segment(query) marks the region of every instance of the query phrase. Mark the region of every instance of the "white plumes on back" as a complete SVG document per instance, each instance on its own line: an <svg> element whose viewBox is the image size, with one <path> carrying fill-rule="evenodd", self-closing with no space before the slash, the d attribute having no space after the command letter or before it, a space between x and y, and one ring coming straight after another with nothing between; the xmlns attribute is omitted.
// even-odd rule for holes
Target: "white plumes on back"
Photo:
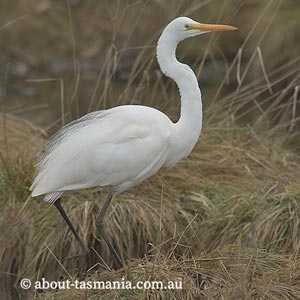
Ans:
<svg viewBox="0 0 300 300"><path fill-rule="evenodd" d="M33 197L43 194L52 194L57 192L87 188L97 186L108 186L118 192L136 184L155 173L166 162L167 154L169 149L172 124L168 117L159 111L152 108L140 106L121 106L109 110L91 114L65 127L52 138L38 166L38 173L31 187ZM57 196L47 195L44 200L51 201Z"/></svg>
<svg viewBox="0 0 300 300"><path fill-rule="evenodd" d="M56 157L56 154L54 150L60 144L71 136L77 133L81 130L87 127L92 124L96 124L100 118L104 117L108 113L105 111L96 111L85 115L79 119L75 120L71 122L65 126L54 135L50 139L46 145L44 149L44 153L41 155L40 160L37 164L38 168L38 172L45 168L47 163L52 159Z"/></svg>
<svg viewBox="0 0 300 300"><path fill-rule="evenodd" d="M92 112L70 123L65 126L49 139L48 143L45 145L44 150L39 159L36 165L37 169L35 179L33 183L30 188L33 197L40 195L42 187L37 187L42 185L47 179L51 180L49 173L54 173L59 168L66 158L70 161L72 157L72 154L74 154L73 147L68 147L68 143L66 143L70 138L70 137L75 135L85 128L92 124L96 124L99 119L107 115L107 111L95 111L97 112ZM55 192L46 195L44 199L48 202L51 203L58 199L61 196L63 192ZM76 143L76 151L77 155L81 151L80 146L84 148L84 143Z"/></svg>

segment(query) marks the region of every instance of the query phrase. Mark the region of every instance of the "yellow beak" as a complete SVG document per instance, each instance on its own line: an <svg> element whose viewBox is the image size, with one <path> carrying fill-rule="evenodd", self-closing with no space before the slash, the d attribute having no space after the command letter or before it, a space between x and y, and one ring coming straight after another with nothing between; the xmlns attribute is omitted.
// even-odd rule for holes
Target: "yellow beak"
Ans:
<svg viewBox="0 0 300 300"><path fill-rule="evenodd" d="M232 26L227 25L209 24L198 23L196 24L188 24L188 28L191 29L198 29L198 30L210 32L211 31L227 31L236 30L239 28Z"/></svg>

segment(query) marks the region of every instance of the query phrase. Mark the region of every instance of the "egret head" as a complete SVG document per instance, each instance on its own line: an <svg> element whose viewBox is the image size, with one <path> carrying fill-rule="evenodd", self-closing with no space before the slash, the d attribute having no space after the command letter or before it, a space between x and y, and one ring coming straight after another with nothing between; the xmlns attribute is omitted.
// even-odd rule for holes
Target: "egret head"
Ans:
<svg viewBox="0 0 300 300"><path fill-rule="evenodd" d="M209 24L198 23L190 18L186 17L178 17L168 24L164 31L164 33L170 36L171 38L171 36L179 42L187 38L214 31L224 31L235 30L238 28L231 26L227 25Z"/></svg>

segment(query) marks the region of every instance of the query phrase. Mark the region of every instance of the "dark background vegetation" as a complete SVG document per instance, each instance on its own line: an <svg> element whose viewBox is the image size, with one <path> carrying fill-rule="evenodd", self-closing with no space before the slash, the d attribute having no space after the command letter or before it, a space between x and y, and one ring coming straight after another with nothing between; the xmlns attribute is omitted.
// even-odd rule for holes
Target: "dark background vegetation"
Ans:
<svg viewBox="0 0 300 300"><path fill-rule="evenodd" d="M172 107L170 107L170 96L165 100L163 89L158 85L153 93L153 86L160 74L154 55L156 42L162 28L176 16L187 15L203 22L215 22L232 24L239 27L239 32L211 35L185 41L179 47L178 56L186 62L192 65L197 73L204 95L204 103L210 104L232 61L239 54L239 59L229 73L229 78L221 92L225 93L236 89L238 82L237 65L243 83L253 82L263 76L263 67L267 76L279 68L290 64L280 75L299 69L299 37L297 30L299 23L299 2L291 0L279 1L262 0L194 1L75 1L9 1L3 0L1 12L0 59L2 89L0 93L5 95L4 104L6 111L25 117L39 125L47 125L61 117L62 99L67 120L73 119L91 110L127 103L141 103L155 106L173 114L172 108L178 107L178 94L172 95ZM289 77L273 87L274 93L288 86ZM261 112L257 109L244 116L250 121L258 117ZM287 103L291 97L292 89L284 98ZM292 73L293 79L297 81L299 74ZM64 87L63 100L60 84ZM260 102L261 94L255 99ZM39 80L42 82L33 82L29 80ZM270 100L263 108L271 104Z"/></svg>
<svg viewBox="0 0 300 300"><path fill-rule="evenodd" d="M2 0L0 4L0 212L0 287L4 298L73 299L100 297L130 299L205 299L300 299L300 263L300 188L299 184L300 118L299 97L300 75L300 38L299 34L300 2L296 0L198 0L98 1ZM203 93L204 109L204 129L199 143L191 156L172 169L160 172L151 179L114 199L107 222L114 242L128 266L122 271L111 270L111 257L96 233L95 217L100 210L105 193L99 189L78 192L67 196L63 204L82 237L92 250L94 267L86 276L95 280L116 280L124 276L133 280L165 280L179 277L184 279L184 291L161 292L157 291L49 291L39 292L30 290L28 295L18 288L19 279L26 277L35 280L44 276L49 280L74 277L82 264L82 257L67 259L79 253L78 246L55 209L46 205L41 199L31 199L28 189L33 177L35 156L49 135L68 122L90 111L109 108L121 104L140 104L153 106L165 112L174 122L178 118L180 101L176 85L161 74L155 58L155 44L164 26L176 16L190 16L199 22L229 24L239 27L237 32L211 34L185 41L179 45L177 53L180 60L190 64L197 75Z"/></svg>

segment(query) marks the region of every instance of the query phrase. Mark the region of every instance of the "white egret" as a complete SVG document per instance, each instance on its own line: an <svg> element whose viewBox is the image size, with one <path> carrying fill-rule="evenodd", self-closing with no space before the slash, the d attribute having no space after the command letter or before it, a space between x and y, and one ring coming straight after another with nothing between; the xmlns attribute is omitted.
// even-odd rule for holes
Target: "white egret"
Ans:
<svg viewBox="0 0 300 300"><path fill-rule="evenodd" d="M122 261L105 230L103 220L107 209L114 195L124 191L150 177L163 167L170 167L190 154L200 135L202 124L202 109L201 92L195 75L190 67L177 61L175 53L178 43L187 38L213 31L224 31L238 29L231 26L199 23L187 17L179 17L170 22L163 31L157 44L157 59L162 72L176 82L181 96L181 111L179 121L174 124L165 114L151 107L136 105L124 105L105 110L90 113L64 127L55 135L51 139L37 167L37 174L30 189L33 197L45 194L44 200L49 203L54 203L64 218L88 258L89 251L76 232L61 205L60 200L64 192L74 190L89 188L98 186L108 188L109 194L95 223L116 261L117 267L123 267Z"/></svg>

